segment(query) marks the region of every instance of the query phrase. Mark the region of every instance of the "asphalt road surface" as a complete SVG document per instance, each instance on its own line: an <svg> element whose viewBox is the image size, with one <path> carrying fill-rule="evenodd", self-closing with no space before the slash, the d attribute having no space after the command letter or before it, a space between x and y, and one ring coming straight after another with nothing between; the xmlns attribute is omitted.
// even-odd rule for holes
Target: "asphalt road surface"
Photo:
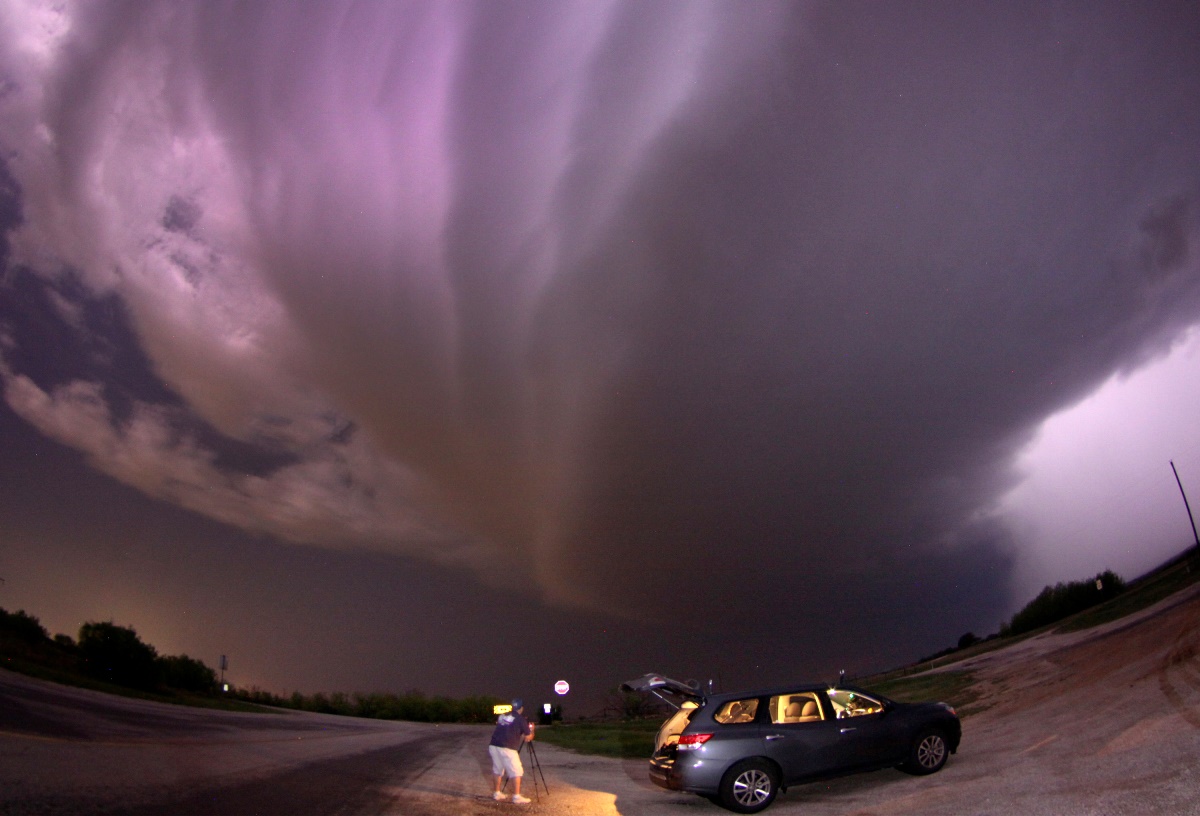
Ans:
<svg viewBox="0 0 1200 816"><path fill-rule="evenodd" d="M524 791L536 801L526 806L492 802L486 744L491 726L441 726L371 721L303 713L241 714L160 705L44 683L0 670L0 814L387 814L459 816L513 812L575 816L658 816L724 812L700 797L661 791L646 780L646 762L579 756L538 743L541 771L536 786L527 774ZM796 787L779 797L768 813L816 816L1019 814L1030 816L1122 816L1138 814L1200 814L1200 589L1197 585L1136 616L1081 633L1040 636L950 667L973 671L985 710L965 718L963 744L941 773L914 778L891 770Z"/></svg>

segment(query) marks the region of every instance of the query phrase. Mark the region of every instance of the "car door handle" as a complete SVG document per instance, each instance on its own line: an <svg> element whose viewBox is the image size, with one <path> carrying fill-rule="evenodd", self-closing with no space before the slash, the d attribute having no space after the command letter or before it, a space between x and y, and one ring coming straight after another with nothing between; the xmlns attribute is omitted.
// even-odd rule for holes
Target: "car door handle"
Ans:
<svg viewBox="0 0 1200 816"><path fill-rule="evenodd" d="M840 729L840 734L844 734L858 730L854 727L844 727Z"/></svg>
<svg viewBox="0 0 1200 816"><path fill-rule="evenodd" d="M772 734L765 737L766 740L775 740L787 738L785 734Z"/></svg>

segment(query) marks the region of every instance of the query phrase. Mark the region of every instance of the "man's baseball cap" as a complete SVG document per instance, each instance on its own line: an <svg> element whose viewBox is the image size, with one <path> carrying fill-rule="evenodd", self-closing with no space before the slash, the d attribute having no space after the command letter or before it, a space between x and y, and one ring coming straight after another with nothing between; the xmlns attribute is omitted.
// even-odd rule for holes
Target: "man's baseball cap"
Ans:
<svg viewBox="0 0 1200 816"><path fill-rule="evenodd" d="M523 700L519 698L514 698L512 701L512 706L514 711L518 710L523 708Z"/></svg>

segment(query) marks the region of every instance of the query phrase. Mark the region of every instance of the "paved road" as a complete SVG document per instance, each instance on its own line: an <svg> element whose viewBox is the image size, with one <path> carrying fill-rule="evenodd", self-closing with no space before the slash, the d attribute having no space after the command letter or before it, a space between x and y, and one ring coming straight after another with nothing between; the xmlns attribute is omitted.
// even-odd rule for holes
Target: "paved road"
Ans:
<svg viewBox="0 0 1200 816"><path fill-rule="evenodd" d="M480 741L480 728L387 723L299 713L243 714L162 705L53 685L0 670L0 813L109 814L340 814L400 812L404 790L443 755Z"/></svg>
<svg viewBox="0 0 1200 816"><path fill-rule="evenodd" d="M491 801L486 747L489 726L437 726L357 720L310 714L233 714L160 705L56 686L0 671L0 814L403 814L407 816L483 816L515 812L518 806ZM1017 814L1024 816L1123 816L1200 814L1200 586L1196 586L1137 617L1076 634L1040 636L966 662L989 709L965 719L963 745L940 774L916 778L890 770L792 788L768 812L814 816ZM724 812L698 797L661 791L646 781L646 762L579 756L542 744L537 749L549 790L524 786L538 801L520 810L540 816L682 816Z"/></svg>

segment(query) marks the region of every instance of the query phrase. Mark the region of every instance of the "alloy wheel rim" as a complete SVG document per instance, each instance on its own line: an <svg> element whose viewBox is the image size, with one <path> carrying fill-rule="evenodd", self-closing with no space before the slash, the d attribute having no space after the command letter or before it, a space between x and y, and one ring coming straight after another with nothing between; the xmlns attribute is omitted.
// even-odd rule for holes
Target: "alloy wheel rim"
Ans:
<svg viewBox="0 0 1200 816"><path fill-rule="evenodd" d="M918 748L918 761L922 767L929 768L934 767L941 762L945 752L945 746L943 740L938 736L932 735L923 739Z"/></svg>
<svg viewBox="0 0 1200 816"><path fill-rule="evenodd" d="M734 798L742 805L754 805L759 804L769 797L771 790L771 781L769 775L759 769L753 769L740 774L735 781L733 786Z"/></svg>

